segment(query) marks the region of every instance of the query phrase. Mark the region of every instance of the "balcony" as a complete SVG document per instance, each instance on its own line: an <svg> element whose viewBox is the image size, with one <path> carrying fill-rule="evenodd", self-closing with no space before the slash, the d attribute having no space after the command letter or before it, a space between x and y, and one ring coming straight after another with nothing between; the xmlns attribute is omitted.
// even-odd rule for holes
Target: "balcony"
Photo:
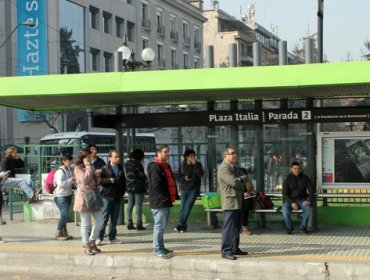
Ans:
<svg viewBox="0 0 370 280"><path fill-rule="evenodd" d="M190 37L189 36L185 36L184 39L184 43L186 46L190 46Z"/></svg>
<svg viewBox="0 0 370 280"><path fill-rule="evenodd" d="M142 29L145 30L150 31L151 29L151 23L150 19L146 18L145 18L143 19L142 20Z"/></svg>
<svg viewBox="0 0 370 280"><path fill-rule="evenodd" d="M197 41L199 42L194 42L194 48L200 50L201 48L201 42Z"/></svg>
<svg viewBox="0 0 370 280"><path fill-rule="evenodd" d="M178 32L172 31L170 33L170 37L173 41L177 42L178 40Z"/></svg>
<svg viewBox="0 0 370 280"><path fill-rule="evenodd" d="M158 67L164 69L166 66L165 60L163 59L159 59L158 62Z"/></svg>
<svg viewBox="0 0 370 280"><path fill-rule="evenodd" d="M165 27L161 25L158 25L157 28L157 34L162 35L160 36L165 36Z"/></svg>

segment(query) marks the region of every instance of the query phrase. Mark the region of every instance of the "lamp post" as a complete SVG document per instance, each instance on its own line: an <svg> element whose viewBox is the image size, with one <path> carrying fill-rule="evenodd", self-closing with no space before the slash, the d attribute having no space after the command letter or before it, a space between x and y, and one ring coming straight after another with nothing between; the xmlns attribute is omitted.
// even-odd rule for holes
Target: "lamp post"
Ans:
<svg viewBox="0 0 370 280"><path fill-rule="evenodd" d="M135 53L132 51L124 44L124 45L118 48L117 51L122 53L123 66L126 72L127 71L135 71L135 69L142 67L150 67L150 63L154 60L155 56L155 54L154 50L150 48L146 48L142 50L141 57L142 59L145 63L138 61L135 60Z"/></svg>
<svg viewBox="0 0 370 280"><path fill-rule="evenodd" d="M319 63L322 63L323 61L323 27L324 9L324 0L318 0L318 9L317 13L318 19L318 28L317 32L318 46L318 55Z"/></svg>
<svg viewBox="0 0 370 280"><path fill-rule="evenodd" d="M26 26L32 28L36 26L36 24L31 21L24 21L26 22L22 22L17 25L10 33L3 42L0 46L0 50L2 48L11 37L16 30L21 26Z"/></svg>

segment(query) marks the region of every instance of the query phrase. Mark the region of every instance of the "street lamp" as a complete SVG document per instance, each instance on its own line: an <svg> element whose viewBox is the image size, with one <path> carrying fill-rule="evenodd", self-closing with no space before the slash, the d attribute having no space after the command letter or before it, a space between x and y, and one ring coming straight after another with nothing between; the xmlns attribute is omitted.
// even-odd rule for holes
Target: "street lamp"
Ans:
<svg viewBox="0 0 370 280"><path fill-rule="evenodd" d="M0 49L4 46L6 42L10 39L13 34L19 27L23 25L24 26L28 26L26 27L32 28L36 26L36 24L34 22L30 21L24 21L26 22L22 22L17 25L10 33L1 45L0 44Z"/></svg>
<svg viewBox="0 0 370 280"><path fill-rule="evenodd" d="M123 66L127 72L129 70L133 71L140 67L149 67L151 62L153 61L155 57L155 53L153 49L149 48L144 48L141 54L141 57L145 64L143 62L135 60L135 53L132 51L124 44L124 45L118 48L117 51L122 53Z"/></svg>
<svg viewBox="0 0 370 280"><path fill-rule="evenodd" d="M317 40L318 46L318 55L319 63L322 63L323 61L323 27L324 9L324 0L318 0L318 10L317 14L318 18L318 27L317 34L318 42Z"/></svg>

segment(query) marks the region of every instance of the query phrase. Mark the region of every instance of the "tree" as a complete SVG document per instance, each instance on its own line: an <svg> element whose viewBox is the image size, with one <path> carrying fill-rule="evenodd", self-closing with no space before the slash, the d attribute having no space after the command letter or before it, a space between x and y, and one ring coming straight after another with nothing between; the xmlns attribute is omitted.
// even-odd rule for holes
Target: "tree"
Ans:
<svg viewBox="0 0 370 280"><path fill-rule="evenodd" d="M74 39L72 39L73 30L68 31L66 27L61 27L60 30L60 55L61 69L61 73L69 74L70 73L80 73L78 57L79 57L79 53L81 50L78 45Z"/></svg>
<svg viewBox="0 0 370 280"><path fill-rule="evenodd" d="M370 60L370 42L367 38L364 43L364 45L366 49L364 52L362 49L363 56L367 59L365 60Z"/></svg>

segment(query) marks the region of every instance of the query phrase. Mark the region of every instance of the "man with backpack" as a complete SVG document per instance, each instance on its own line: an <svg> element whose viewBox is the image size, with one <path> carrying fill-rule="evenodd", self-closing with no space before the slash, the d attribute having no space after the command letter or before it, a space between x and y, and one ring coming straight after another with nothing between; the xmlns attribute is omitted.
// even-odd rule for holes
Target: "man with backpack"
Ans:
<svg viewBox="0 0 370 280"><path fill-rule="evenodd" d="M312 183L310 179L305 175L301 173L301 168L300 163L295 161L291 163L291 172L286 178L283 183L283 202L282 212L286 228L288 234L292 234L293 230L293 224L291 218L291 211L294 210L302 209L303 218L300 225L300 229L304 234L308 234L309 232L307 228L310 215L310 209L314 200L314 188Z"/></svg>

